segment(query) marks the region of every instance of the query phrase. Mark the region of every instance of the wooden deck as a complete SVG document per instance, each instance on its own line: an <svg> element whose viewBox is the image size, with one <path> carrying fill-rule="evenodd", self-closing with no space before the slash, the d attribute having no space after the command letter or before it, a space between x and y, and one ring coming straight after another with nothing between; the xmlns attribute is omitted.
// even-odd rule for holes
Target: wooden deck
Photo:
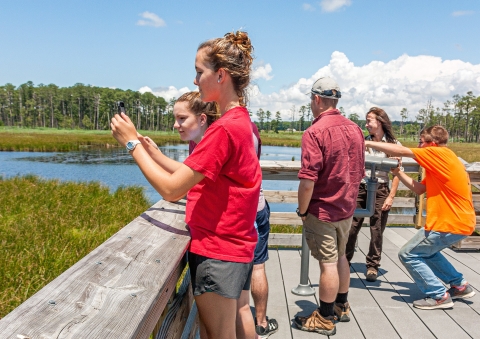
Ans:
<svg viewBox="0 0 480 339"><path fill-rule="evenodd" d="M417 231L412 227L390 227L385 230L382 263L378 280L374 283L365 281L365 254L368 250L369 240L369 228L363 226L358 239L358 247L352 262L349 300L352 310L350 323L337 323L336 339L345 338L417 338L456 338L480 338L480 252L455 252L449 249L443 251L450 261L464 276L477 291L477 295L470 299L455 301L455 308L446 310L421 310L413 308L412 301L423 297L399 260L397 255L399 248ZM269 282L269 297L267 315L279 322L279 331L270 337L274 339L295 338L314 338L325 337L318 334L300 331L291 323L296 314L309 315L318 305L318 285L319 271L318 262L310 256L310 281L317 292L316 296L300 297L289 292L298 285L300 273L300 251L292 249L270 249L269 254L270 258L266 263L266 269Z"/></svg>

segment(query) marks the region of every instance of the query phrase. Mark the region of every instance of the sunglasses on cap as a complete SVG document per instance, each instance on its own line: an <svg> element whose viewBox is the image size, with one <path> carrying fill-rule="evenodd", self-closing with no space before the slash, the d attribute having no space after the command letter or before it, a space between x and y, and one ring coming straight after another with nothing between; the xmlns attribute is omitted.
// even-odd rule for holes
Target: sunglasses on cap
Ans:
<svg viewBox="0 0 480 339"><path fill-rule="evenodd" d="M341 98L341 92L339 91L334 90L330 90L316 91L312 90L312 94L315 95L319 95L324 97L328 97Z"/></svg>

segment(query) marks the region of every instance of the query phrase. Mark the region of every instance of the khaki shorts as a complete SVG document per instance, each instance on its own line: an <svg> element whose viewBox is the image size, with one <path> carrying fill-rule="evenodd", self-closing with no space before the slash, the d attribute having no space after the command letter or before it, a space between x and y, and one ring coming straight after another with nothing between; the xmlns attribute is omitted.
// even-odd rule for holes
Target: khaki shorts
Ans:
<svg viewBox="0 0 480 339"><path fill-rule="evenodd" d="M303 226L305 230L306 241L313 257L323 263L333 263L338 261L338 258L344 255L349 235L350 228L353 217L343 220L335 222L327 222L320 220L311 214L309 213L303 222Z"/></svg>

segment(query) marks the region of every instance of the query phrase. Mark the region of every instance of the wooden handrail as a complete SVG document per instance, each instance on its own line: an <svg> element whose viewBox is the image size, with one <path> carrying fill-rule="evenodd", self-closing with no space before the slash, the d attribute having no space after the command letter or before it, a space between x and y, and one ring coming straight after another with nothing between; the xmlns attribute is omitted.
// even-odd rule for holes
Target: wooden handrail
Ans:
<svg viewBox="0 0 480 339"><path fill-rule="evenodd" d="M190 238L184 222L185 201L170 203L162 200L134 220L6 316L0 320L0 339L35 338L109 338L116 339L127 338L146 339L150 336L170 297L175 291L176 285L185 265L184 258Z"/></svg>
<svg viewBox="0 0 480 339"><path fill-rule="evenodd" d="M260 160L260 164L262 169L263 180L290 180L294 181L298 180L297 174L300 169L301 165L301 161L282 161ZM408 173L417 173L419 170L419 165L415 161L410 158L402 158L402 166L404 167L404 171Z"/></svg>

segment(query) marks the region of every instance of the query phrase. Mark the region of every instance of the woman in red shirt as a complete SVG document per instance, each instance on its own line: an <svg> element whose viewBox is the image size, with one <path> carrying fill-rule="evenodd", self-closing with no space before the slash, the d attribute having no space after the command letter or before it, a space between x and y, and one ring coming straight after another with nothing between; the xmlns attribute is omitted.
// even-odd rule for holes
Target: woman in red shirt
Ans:
<svg viewBox="0 0 480 339"><path fill-rule="evenodd" d="M168 161L163 157L154 160L140 142L130 152L147 179L165 200L178 200L187 194L186 222L189 226L192 240L189 249L189 262L192 278L192 286L200 317L202 338L255 338L254 324L248 303L252 263L257 237L254 225L261 181L261 171L254 148L249 113L245 107L247 99L246 90L249 83L253 48L246 32L227 33L224 37L206 41L199 46L195 61L196 76L194 82L199 88L201 99L206 102L217 102L222 117L210 126L195 150L183 163L172 166L173 159ZM137 144L137 133L133 124L127 116L123 114L114 116L111 124L113 136L123 145Z"/></svg>

